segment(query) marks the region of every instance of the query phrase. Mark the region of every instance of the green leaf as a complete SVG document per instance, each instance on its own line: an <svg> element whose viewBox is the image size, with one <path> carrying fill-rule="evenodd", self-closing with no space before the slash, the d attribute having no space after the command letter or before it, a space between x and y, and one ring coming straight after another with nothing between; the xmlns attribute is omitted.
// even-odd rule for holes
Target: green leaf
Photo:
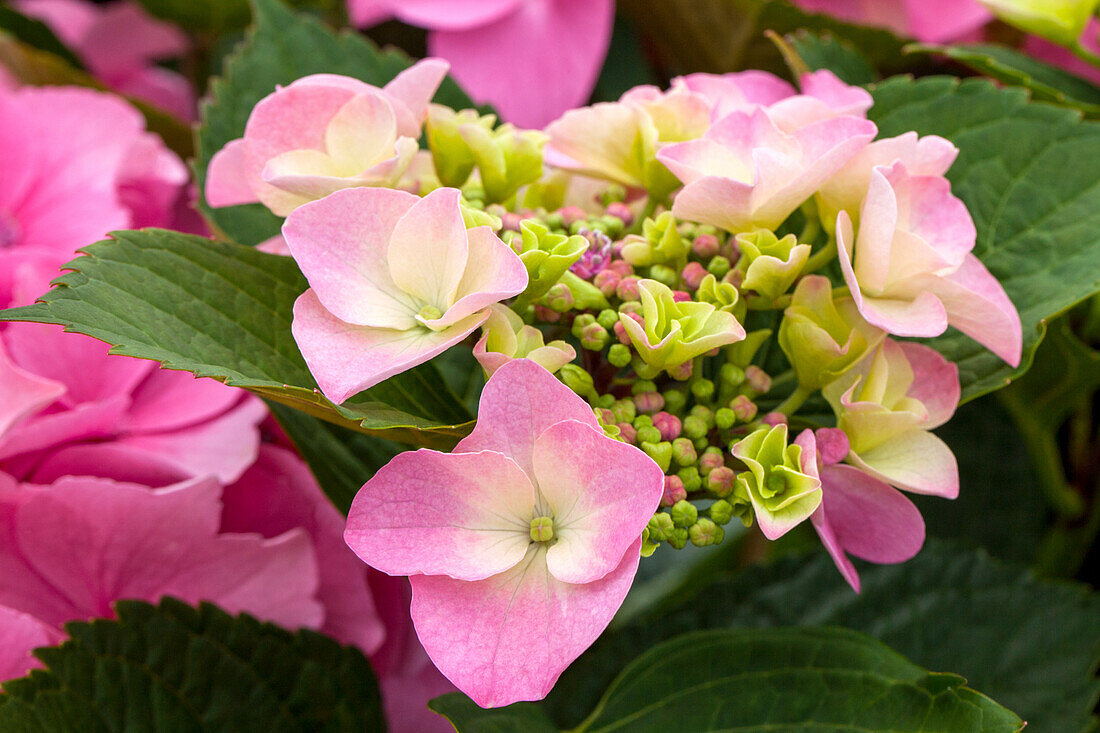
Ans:
<svg viewBox="0 0 1100 733"><path fill-rule="evenodd" d="M782 0L620 0L618 6L648 37L661 59L675 72L707 72L722 73L751 68L781 72L786 68L775 46L763 37L765 29L784 35L803 29L829 34L850 44L885 74L906 70L912 61L903 56L904 42L888 31L845 23L827 15L809 14Z"/></svg>
<svg viewBox="0 0 1100 733"><path fill-rule="evenodd" d="M813 70L826 69L832 72L844 82L854 85L867 85L877 80L877 74L873 66L860 50L848 42L829 34L816 34L803 30L785 36L785 39L802 60Z"/></svg>
<svg viewBox="0 0 1100 733"><path fill-rule="evenodd" d="M201 199L200 207L214 226L232 240L253 246L278 234L282 221L260 204L217 208L209 208L203 195L207 168L213 155L227 143L242 136L250 113L257 102L274 91L277 85L286 85L301 77L316 73L344 74L380 87L413 63L409 57L395 49L380 50L366 38L351 31L333 32L315 18L303 13L296 13L278 0L254 0L255 21L243 44L227 59L223 77L212 82L210 90L211 99L202 107L202 122L196 134L195 172ZM434 100L457 108L472 107L474 103L448 78Z"/></svg>
<svg viewBox="0 0 1100 733"><path fill-rule="evenodd" d="M1084 729L1100 694L1095 672L1100 656L1100 598L1081 585L1036 580L1029 571L990 560L985 553L961 550L943 543L929 542L919 556L899 566L860 565L862 592L857 595L843 582L827 554L789 559L743 572L720 574L694 597L655 609L625 625L614 626L566 672L544 704L559 726L576 725L590 710L617 670L642 650L684 631L706 628L841 625L869 634L923 667L961 674L975 687L1028 720L1028 733L1071 733Z"/></svg>
<svg viewBox="0 0 1100 733"><path fill-rule="evenodd" d="M246 615L232 616L205 602L196 609L167 597L156 606L132 600L116 603L118 619L70 623L65 627L71 638L60 646L35 651L47 668L3 684L5 695L0 695L0 730L33 733L97 733L101 731L253 731L267 733L302 731L381 731L385 728L378 689L368 660L357 650L310 631L289 632Z"/></svg>
<svg viewBox="0 0 1100 733"><path fill-rule="evenodd" d="M517 733L555 733L558 729L538 705L526 702L518 703L506 707L486 710L480 707L466 696L460 693L452 693L432 699L429 704L430 709L448 719L454 726L457 733L507 733L513 731Z"/></svg>
<svg viewBox="0 0 1100 733"><path fill-rule="evenodd" d="M83 63L58 38L45 23L17 12L6 6L0 6L0 30L11 34L22 43L45 52L55 55L76 69L83 69Z"/></svg>
<svg viewBox="0 0 1100 733"><path fill-rule="evenodd" d="M325 494L342 513L347 514L354 496L369 478L403 448L399 445L364 433L349 430L272 401L268 401L269 408L300 454L306 461Z"/></svg>
<svg viewBox="0 0 1100 733"><path fill-rule="evenodd" d="M878 124L882 138L913 130L923 135L937 134L952 140L961 152L948 174L955 192L967 205L977 225L978 237L974 252L1000 281L1021 314L1024 333L1024 356L1020 367L1014 370L975 342L953 329L930 343L959 367L965 401L999 388L1026 371L1045 330L1047 320L1100 290L1100 167L1086 162L1100 159L1100 123L1082 122L1078 111L1030 102L1024 89L999 88L989 81L974 79L960 82L952 77L933 77L924 79L892 78L872 88L875 104L868 116Z"/></svg>
<svg viewBox="0 0 1100 733"><path fill-rule="evenodd" d="M682 635L646 651L623 670L602 697L594 713L577 728L577 733L688 731L825 731L830 730L1007 733L1022 730L1024 722L986 697L966 687L961 677L928 673L884 645L858 632L837 628L747 629L701 631Z"/></svg>
<svg viewBox="0 0 1100 733"><path fill-rule="evenodd" d="M21 41L0 31L0 63L23 84L38 86L61 85L74 85L105 91L107 87L84 71L73 66L61 57ZM135 97L125 97L126 101L138 109L144 116L147 128L161 137L168 147L185 159L192 154L192 134L189 124L160 108Z"/></svg>
<svg viewBox="0 0 1100 733"><path fill-rule="evenodd" d="M158 361L167 367L214 378L335 423L407 443L447 448L468 431L469 414L430 363L398 375L336 406L320 395L290 331L293 301L308 286L293 260L241 245L163 230L113 232L113 238L84 248L87 255L75 259L37 306L0 313L2 320L35 320L56 323L111 344L115 353Z"/></svg>
<svg viewBox="0 0 1100 733"><path fill-rule="evenodd" d="M905 48L906 53L940 54L979 73L993 78L1004 83L1029 89L1036 100L1053 102L1076 108L1093 117L1100 115L1100 88L1088 81L1059 68L1051 66L1009 47L992 44L981 44L950 46L930 44L913 44Z"/></svg>
<svg viewBox="0 0 1100 733"><path fill-rule="evenodd" d="M250 19L250 10L248 0L139 0L140 4L152 15L171 22L193 32L213 32L217 33L244 27Z"/></svg>

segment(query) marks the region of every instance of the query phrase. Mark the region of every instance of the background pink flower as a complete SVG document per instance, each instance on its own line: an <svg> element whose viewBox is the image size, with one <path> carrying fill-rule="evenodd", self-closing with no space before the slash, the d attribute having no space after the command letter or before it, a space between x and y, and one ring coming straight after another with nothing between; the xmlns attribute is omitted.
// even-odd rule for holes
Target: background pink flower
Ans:
<svg viewBox="0 0 1100 733"><path fill-rule="evenodd" d="M567 110L584 104L593 90L610 42L614 9L614 0L348 0L350 17L357 26L368 26L391 17L428 29L428 53L449 60L454 77L476 101L493 105L504 119L524 127L541 128Z"/></svg>
<svg viewBox="0 0 1100 733"><path fill-rule="evenodd" d="M173 25L150 17L138 4L123 0L99 5L85 0L13 0L16 9L47 24L50 28L99 80L116 91L149 102L185 119L194 119L196 111L194 93L189 82L180 74L159 66L154 62L182 56L191 46L185 34Z"/></svg>
<svg viewBox="0 0 1100 733"><path fill-rule="evenodd" d="M991 13L975 0L793 0L794 4L812 12L825 13L850 22L887 28L900 35L934 43L957 41L979 29L992 19Z"/></svg>

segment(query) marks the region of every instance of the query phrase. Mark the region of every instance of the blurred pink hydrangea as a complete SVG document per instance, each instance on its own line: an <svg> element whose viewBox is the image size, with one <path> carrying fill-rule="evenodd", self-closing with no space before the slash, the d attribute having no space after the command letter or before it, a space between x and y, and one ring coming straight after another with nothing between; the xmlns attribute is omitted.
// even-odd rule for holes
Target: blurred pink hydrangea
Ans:
<svg viewBox="0 0 1100 733"><path fill-rule="evenodd" d="M962 40L984 26L992 17L991 13L976 0L793 0L794 4L807 11L828 14L847 21L886 28L902 36L909 37L925 42L936 43Z"/></svg>
<svg viewBox="0 0 1100 733"><path fill-rule="evenodd" d="M115 91L141 99L187 120L195 119L195 95L189 82L180 74L160 66L155 62L181 56L189 49L190 43L186 35L173 25L150 17L137 3L124 0L101 4L80 0L14 0L13 5L19 11L44 22L74 53L95 77Z"/></svg>
<svg viewBox="0 0 1100 733"><path fill-rule="evenodd" d="M455 79L476 101L493 105L504 119L522 127L541 128L567 110L584 104L593 90L609 46L614 12L614 0L348 0L349 13L354 24L364 27L392 18L428 29L428 52L450 61Z"/></svg>

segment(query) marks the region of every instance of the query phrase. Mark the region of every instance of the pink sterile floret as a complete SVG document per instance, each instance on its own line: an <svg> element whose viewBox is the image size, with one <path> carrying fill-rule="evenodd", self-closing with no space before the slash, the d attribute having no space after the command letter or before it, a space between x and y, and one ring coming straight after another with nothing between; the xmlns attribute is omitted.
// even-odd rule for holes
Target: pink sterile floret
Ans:
<svg viewBox="0 0 1100 733"><path fill-rule="evenodd" d="M292 332L306 362L325 395L335 403L428 360L463 340L489 317L491 305L524 291L529 279L521 259L486 226L465 229L457 189L441 188L422 198L402 191L376 188L347 189L294 210L282 229L290 250L311 286L295 303Z"/></svg>
<svg viewBox="0 0 1100 733"><path fill-rule="evenodd" d="M663 476L659 467L640 450L605 436L588 405L540 366L524 359L504 364L489 381L481 397L477 427L450 455L424 449L399 455L373 477L354 498L344 538L361 559L387 574L412 576L412 616L418 634L431 659L448 678L484 708L545 697L562 671L604 630L627 593L639 563L640 536L662 497Z"/></svg>
<svg viewBox="0 0 1100 733"><path fill-rule="evenodd" d="M0 473L0 641L0 679L20 675L38 664L29 654L32 648L61 640L60 625L68 621L113 616L112 603L122 598L155 601L167 594L191 603L207 600L232 613L246 612L287 627L319 628L324 610L315 598L318 580L317 562L307 534L298 528L268 540L256 534L219 534L221 486L213 479L197 479L160 489L85 477L66 477L48 486L21 485Z"/></svg>

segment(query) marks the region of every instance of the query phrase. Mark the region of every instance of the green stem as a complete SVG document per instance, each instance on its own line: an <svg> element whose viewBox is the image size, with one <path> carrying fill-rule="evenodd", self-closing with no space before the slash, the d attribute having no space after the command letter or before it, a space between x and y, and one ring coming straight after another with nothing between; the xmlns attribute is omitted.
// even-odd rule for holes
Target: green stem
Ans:
<svg viewBox="0 0 1100 733"><path fill-rule="evenodd" d="M750 297L745 300L746 306L749 310L782 310L786 308L791 304L792 296L788 294L772 299L756 296Z"/></svg>
<svg viewBox="0 0 1100 733"><path fill-rule="evenodd" d="M1068 47L1074 54L1083 60L1095 66L1100 66L1100 56L1093 53L1081 45L1079 41L1075 41L1072 45Z"/></svg>
<svg viewBox="0 0 1100 733"><path fill-rule="evenodd" d="M648 195L645 206L642 212L629 228L624 231L624 234L640 234L643 230L644 222L648 219L652 219L660 203L653 195Z"/></svg>
<svg viewBox="0 0 1100 733"><path fill-rule="evenodd" d="M813 394L814 390L807 388L800 384L792 394L777 407L775 411L789 416L798 410L809 397Z"/></svg>
<svg viewBox="0 0 1100 733"><path fill-rule="evenodd" d="M1003 390L998 396L1001 402L1008 410L1032 459L1040 487L1050 505L1059 516L1069 519L1081 517L1085 509L1084 499L1067 480L1062 457L1055 434L1034 418L1028 405L1022 404L1010 390Z"/></svg>
<svg viewBox="0 0 1100 733"><path fill-rule="evenodd" d="M816 206L813 212L806 212L807 220L805 225L798 237L798 243L812 244L821 231L821 224L819 219L816 214Z"/></svg>
<svg viewBox="0 0 1100 733"><path fill-rule="evenodd" d="M830 262L836 257L837 251L837 244L835 238L830 238L826 245L808 259L803 269L803 274L809 274L815 272Z"/></svg>

